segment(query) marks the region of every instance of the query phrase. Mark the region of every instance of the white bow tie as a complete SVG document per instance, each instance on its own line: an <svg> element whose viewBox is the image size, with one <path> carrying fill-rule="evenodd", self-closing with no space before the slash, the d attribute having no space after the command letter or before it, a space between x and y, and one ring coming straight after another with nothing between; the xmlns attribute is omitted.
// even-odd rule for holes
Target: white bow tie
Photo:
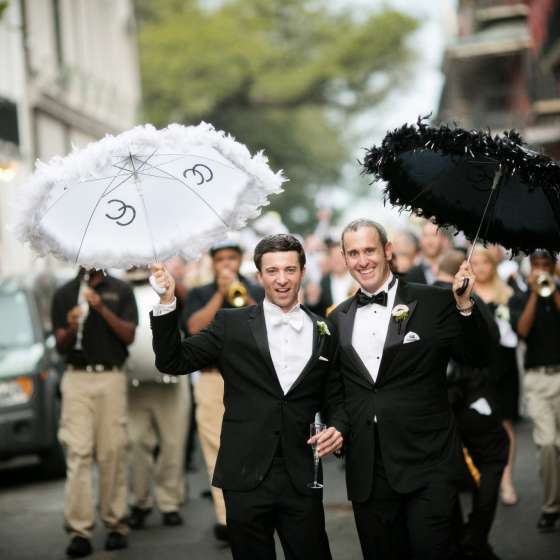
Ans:
<svg viewBox="0 0 560 560"><path fill-rule="evenodd" d="M299 308L287 313L275 310L271 311L269 318L272 325L277 326L284 324L291 326L296 332L300 332L303 327L304 322L303 311Z"/></svg>

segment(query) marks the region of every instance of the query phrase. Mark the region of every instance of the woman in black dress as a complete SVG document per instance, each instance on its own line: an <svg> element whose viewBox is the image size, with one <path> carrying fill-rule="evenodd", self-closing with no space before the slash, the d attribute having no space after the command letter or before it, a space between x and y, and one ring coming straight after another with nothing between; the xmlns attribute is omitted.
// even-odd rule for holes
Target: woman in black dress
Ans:
<svg viewBox="0 0 560 560"><path fill-rule="evenodd" d="M499 276L497 272L498 263L492 251L482 246L476 246L471 262L474 274L476 278L475 292L492 310L500 331L500 345L492 364L490 381L494 391L494 402L510 441L510 448L508 462L501 481L501 500L506 505L513 505L517 503L518 499L512 480L512 471L516 450L513 423L519 419L519 375L516 357L516 350L518 342L517 336L511 327L509 320L508 302L514 291Z"/></svg>

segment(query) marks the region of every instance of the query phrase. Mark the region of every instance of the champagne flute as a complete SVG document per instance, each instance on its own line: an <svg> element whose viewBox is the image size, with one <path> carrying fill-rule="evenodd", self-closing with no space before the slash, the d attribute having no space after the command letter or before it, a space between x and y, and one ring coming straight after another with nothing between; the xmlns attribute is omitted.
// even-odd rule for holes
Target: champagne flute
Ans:
<svg viewBox="0 0 560 560"><path fill-rule="evenodd" d="M307 484L307 488L320 489L325 486L317 481L318 477L318 472L320 459L317 448L317 442L312 447L314 462L314 482ZM310 424L310 437L316 436L326 429L326 425L320 422L314 422Z"/></svg>

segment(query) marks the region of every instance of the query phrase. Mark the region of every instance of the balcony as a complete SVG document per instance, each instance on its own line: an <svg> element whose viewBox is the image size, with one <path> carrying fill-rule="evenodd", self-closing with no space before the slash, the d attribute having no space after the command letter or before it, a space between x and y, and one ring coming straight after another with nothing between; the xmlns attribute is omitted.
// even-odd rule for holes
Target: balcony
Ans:
<svg viewBox="0 0 560 560"><path fill-rule="evenodd" d="M541 58L541 64L544 69L556 73L558 78L560 78L560 3L558 3L549 17L548 22L548 27L544 44L542 45Z"/></svg>
<svg viewBox="0 0 560 560"><path fill-rule="evenodd" d="M525 18L529 15L530 9L527 2L516 0L477 0L475 11L475 18L480 24L484 24L499 20L504 20L514 18Z"/></svg>
<svg viewBox="0 0 560 560"><path fill-rule="evenodd" d="M530 48L533 43L525 20L495 23L481 30L466 36L461 37L448 47L447 52L448 57L455 60L467 60L480 57L510 56L518 54Z"/></svg>

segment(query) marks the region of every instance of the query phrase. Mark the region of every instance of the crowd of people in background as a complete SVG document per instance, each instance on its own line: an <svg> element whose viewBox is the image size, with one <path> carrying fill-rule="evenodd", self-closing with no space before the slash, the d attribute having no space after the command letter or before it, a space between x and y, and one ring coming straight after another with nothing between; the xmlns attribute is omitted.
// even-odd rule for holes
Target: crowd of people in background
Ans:
<svg viewBox="0 0 560 560"><path fill-rule="evenodd" d="M218 370L210 368L188 377L159 374L154 365L148 315L155 297L147 281L148 271L134 270L118 280L98 273L91 276L83 305L77 305L84 271L58 291L53 303L53 327L60 353L65 356L67 367L62 386L63 404L60 438L67 450L67 474L65 522L72 539L66 553L73 558L91 554L90 540L95 508L91 480L92 461L98 461L100 515L108 530L107 550L126 548L129 527L138 531L156 504L164 525L176 526L184 522L179 511L187 495L184 471L190 460L196 432L210 480L216 463L223 412L223 382ZM476 299L484 304L485 316L497 335L493 361L488 367L480 369L453 362L448 367L449 398L465 448L465 488L473 494L472 509L467 519L457 511L457 532L465 550L485 551L485 558L494 558L488 540L498 501L514 507L521 498L515 487L516 424L523 415L531 418L543 491L542 512L536 524L539 531L551 531L560 517L560 300L557 263L552 254L542 251L526 257L507 255L501 248L476 246L472 255ZM251 262L239 243L230 241L214 247L201 261L186 263L176 258L166 264L175 279L181 331L186 338L206 328L220 309L261 302L264 293L256 282ZM426 221L409 229L391 232L393 251L392 271L410 282L449 287L469 248L467 243ZM300 298L313 312L326 317L335 307L355 293L358 287L346 267L339 236L331 230L317 231L302 240L307 254L307 270ZM210 487L216 515L215 538L228 542L222 490ZM93 387L89 377L80 375L85 364L100 368ZM114 371L126 369L128 383ZM80 348L75 343L75 334L80 331Z"/></svg>

